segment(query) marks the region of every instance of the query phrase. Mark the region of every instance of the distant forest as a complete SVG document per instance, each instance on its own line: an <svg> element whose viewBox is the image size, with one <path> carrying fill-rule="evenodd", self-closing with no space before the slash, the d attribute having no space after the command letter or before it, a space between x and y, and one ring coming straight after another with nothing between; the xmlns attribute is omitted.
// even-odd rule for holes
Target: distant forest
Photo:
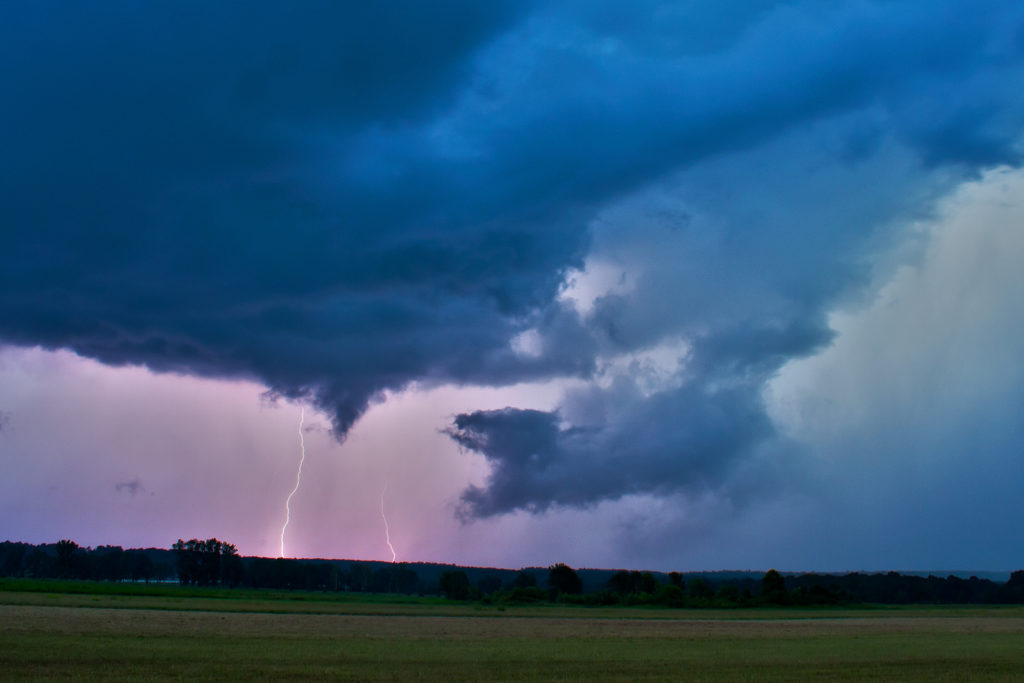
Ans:
<svg viewBox="0 0 1024 683"><path fill-rule="evenodd" d="M175 542L171 549L124 549L118 546L81 547L71 540L37 545L7 541L0 543L0 576L111 581L178 583L191 586L242 587L264 589L406 594L514 604L552 601L596 605L660 605L676 607L735 607L773 605L908 604L1024 604L1024 571L1014 571L1006 582L972 576L925 576L897 573L797 574L738 572L671 573L572 568L564 564L515 570L437 564L315 559L276 559L240 556L233 545L214 539Z"/></svg>

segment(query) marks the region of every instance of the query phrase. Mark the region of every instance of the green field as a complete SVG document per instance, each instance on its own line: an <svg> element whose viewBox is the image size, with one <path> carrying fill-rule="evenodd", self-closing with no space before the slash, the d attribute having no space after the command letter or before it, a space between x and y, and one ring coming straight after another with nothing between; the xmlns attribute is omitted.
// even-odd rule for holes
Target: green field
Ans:
<svg viewBox="0 0 1024 683"><path fill-rule="evenodd" d="M1019 680L1024 679L1024 607L704 610L538 606L503 608L429 600L306 593L180 589L172 586L43 583L6 580L0 583L0 680L103 679L175 679L179 680L250 679L449 680L624 680L647 679L724 680Z"/></svg>

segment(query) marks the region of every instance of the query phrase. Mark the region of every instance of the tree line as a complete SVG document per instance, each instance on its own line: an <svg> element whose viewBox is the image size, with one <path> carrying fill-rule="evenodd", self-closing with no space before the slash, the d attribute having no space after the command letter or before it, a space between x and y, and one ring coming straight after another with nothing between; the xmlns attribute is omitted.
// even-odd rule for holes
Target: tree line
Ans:
<svg viewBox="0 0 1024 683"><path fill-rule="evenodd" d="M241 557L233 545L214 538L179 540L169 549L124 549L118 546L81 547L71 539L52 544L0 543L0 572L1 576L116 581L174 581L184 585L320 591L436 595L455 600L475 600L494 604L556 601L592 605L661 605L675 607L735 607L769 605L829 605L867 603L894 604L1024 604L1024 571L1013 572L1006 583L975 577L906 575L897 573L783 574L772 569L760 576L750 573L720 577L713 575L634 571L576 570L561 562L546 568L525 568L518 571L455 567L448 565Z"/></svg>
<svg viewBox="0 0 1024 683"><path fill-rule="evenodd" d="M101 546L94 548L83 548L73 541L64 539L56 543L35 545L7 541L0 543L0 575L10 577L48 578L112 581L167 581L177 578L177 573L169 559L167 550L151 548L126 550L119 546Z"/></svg>

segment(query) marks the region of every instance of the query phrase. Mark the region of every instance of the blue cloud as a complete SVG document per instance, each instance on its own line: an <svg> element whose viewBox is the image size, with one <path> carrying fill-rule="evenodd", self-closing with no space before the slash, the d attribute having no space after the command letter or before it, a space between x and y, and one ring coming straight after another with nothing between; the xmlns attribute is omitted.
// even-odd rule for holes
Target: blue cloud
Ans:
<svg viewBox="0 0 1024 683"><path fill-rule="evenodd" d="M331 413L342 436L378 393L414 382L500 384L556 377L594 378L609 355L634 353L676 335L691 349L679 387L610 408L587 438L550 430L551 416L528 414L562 473L547 486L504 445L516 413L456 418L455 436L490 457L496 468L490 488L466 492L470 515L586 502L630 492L687 486L690 461L718 479L773 434L759 398L766 381L787 362L828 344L827 312L859 284L887 225L928 210L946 188L995 164L1019 162L1024 103L1018 83L1024 75L1024 10L1011 1L639 3L625 14L617 3L449 2L438 4L261 3L38 3L0 8L0 145L4 150L0 218L6 263L0 275L0 337L5 343L70 349L110 364L132 363L207 376L256 378L281 395L311 399ZM588 315L557 298L567 272L615 252L629 253L641 275L635 291L601 297ZM621 207L658 190L677 194L694 218L662 246L655 227L634 240L635 206L608 230L594 226ZM638 475L567 483L587 449L622 467L615 450L626 447ZM536 327L541 354L516 354L509 342ZM624 436L639 428L676 434L663 445ZM893 172L890 188L873 187L879 172ZM832 179L827 199L805 190Z"/></svg>

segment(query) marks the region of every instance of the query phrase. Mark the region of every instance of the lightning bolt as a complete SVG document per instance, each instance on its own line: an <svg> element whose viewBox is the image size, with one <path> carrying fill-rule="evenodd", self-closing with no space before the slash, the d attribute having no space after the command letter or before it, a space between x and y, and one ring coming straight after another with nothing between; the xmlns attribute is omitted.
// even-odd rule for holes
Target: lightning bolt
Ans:
<svg viewBox="0 0 1024 683"><path fill-rule="evenodd" d="M385 480L384 488L382 491L380 499L381 503L380 507L382 520L383 518L385 533L385 541L392 555L392 562L396 562L397 555L393 546L390 540L389 526L385 512L384 502L384 498L387 488L387 483Z"/></svg>
<svg viewBox="0 0 1024 683"><path fill-rule="evenodd" d="M299 438L301 453L297 474L295 486L287 498L285 505L286 518L281 531L280 542L280 557L285 557L285 533L290 521L290 502L292 498L298 490L301 482L302 467L304 462L305 456L304 439L302 430L304 419L304 405L300 410L300 419L298 429Z"/></svg>

